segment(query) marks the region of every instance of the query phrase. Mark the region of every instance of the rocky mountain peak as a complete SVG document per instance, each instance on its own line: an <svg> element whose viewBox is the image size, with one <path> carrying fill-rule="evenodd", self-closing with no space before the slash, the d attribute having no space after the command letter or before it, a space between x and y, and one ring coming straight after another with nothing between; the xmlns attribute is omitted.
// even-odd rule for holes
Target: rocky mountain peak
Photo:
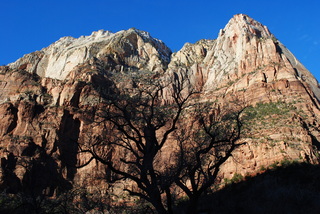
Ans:
<svg viewBox="0 0 320 214"><path fill-rule="evenodd" d="M132 70L146 69L154 71L164 70L169 62L171 53L171 50L160 40L153 38L149 33L132 28L128 30L123 30L116 33L112 33L108 31L101 30L94 32L88 36L82 36L78 38L68 37L63 37L51 45L39 51L28 54L17 60L17 61L8 65L13 69L20 69L25 70L31 73L35 73L42 77L48 77L62 80L68 78L69 73L78 66L93 59L99 59L103 64L105 70L123 70L127 69Z"/></svg>
<svg viewBox="0 0 320 214"><path fill-rule="evenodd" d="M318 82L313 76L294 56L281 42L276 39L266 26L244 14L238 14L233 17L224 28L220 31L216 40L202 40L194 44L187 43L182 49L173 55L169 67L172 71L179 70L190 79L190 82L197 88L205 91L209 93L218 88L230 88L229 91L240 90L244 90L253 84L264 82L269 83L282 80L295 81L301 81L309 85L317 99L320 100L320 90Z"/></svg>
<svg viewBox="0 0 320 214"><path fill-rule="evenodd" d="M240 37L240 35L245 36L245 35L256 36L259 38L266 38L273 37L268 28L257 21L244 14L237 14L231 19L230 20L223 30L220 31L219 36L221 36L225 34L230 37L234 37L235 41L237 38L235 37Z"/></svg>
<svg viewBox="0 0 320 214"><path fill-rule="evenodd" d="M70 36L63 37L48 47L49 48L52 46L68 46L69 48L78 46L85 45L92 42L99 42L108 39L109 37L115 35L112 32L103 30L98 30L100 31L95 31L90 34L92 35L86 36L80 36L79 38L75 38Z"/></svg>
<svg viewBox="0 0 320 214"><path fill-rule="evenodd" d="M93 33L89 36L94 37L99 37L110 36L108 35L112 34L112 32L103 30L102 29L97 31L91 32Z"/></svg>

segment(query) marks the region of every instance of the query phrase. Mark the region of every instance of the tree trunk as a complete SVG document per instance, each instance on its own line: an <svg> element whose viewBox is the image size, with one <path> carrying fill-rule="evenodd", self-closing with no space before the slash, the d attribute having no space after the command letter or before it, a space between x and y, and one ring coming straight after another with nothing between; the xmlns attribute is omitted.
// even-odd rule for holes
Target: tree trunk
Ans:
<svg viewBox="0 0 320 214"><path fill-rule="evenodd" d="M166 201L167 199L167 206L168 212L169 214L173 214L172 205L172 200L171 193L169 188L168 188L165 190L167 198Z"/></svg>
<svg viewBox="0 0 320 214"><path fill-rule="evenodd" d="M152 203L152 204L155 208L157 213L160 214L169 214L169 213L164 207L162 204L163 203L161 203L155 202L157 203Z"/></svg>
<svg viewBox="0 0 320 214"><path fill-rule="evenodd" d="M187 214L197 214L198 210L198 201L199 197L195 196L193 197L191 197L188 203L188 207Z"/></svg>
<svg viewBox="0 0 320 214"><path fill-rule="evenodd" d="M153 205L156 210L157 213L160 214L169 214L169 213L165 208L162 202L161 195L161 193L156 189L152 189L154 190L150 190L150 192L148 192L149 197L150 195L150 200L149 202Z"/></svg>

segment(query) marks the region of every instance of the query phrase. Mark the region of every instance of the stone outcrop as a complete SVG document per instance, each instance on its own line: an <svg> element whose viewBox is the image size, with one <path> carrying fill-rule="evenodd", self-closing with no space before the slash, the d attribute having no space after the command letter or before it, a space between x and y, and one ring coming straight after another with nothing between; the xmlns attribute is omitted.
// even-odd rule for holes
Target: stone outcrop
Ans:
<svg viewBox="0 0 320 214"><path fill-rule="evenodd" d="M70 186L70 182L88 186L99 185L96 178L105 176L106 170L105 166L93 162L81 169L75 169L76 164L85 164L91 157L83 154L78 154L77 143L91 140L95 137L106 135L105 126L93 122L96 112L101 106L101 100L110 95L116 93L117 88L126 88L129 92L137 83L131 80L136 71L149 71L155 76L182 78L188 81L188 89L193 88L200 92L198 102L213 102L219 107L232 104L247 106L254 106L252 111L262 111L260 120L251 119L242 140L245 144L234 153L234 157L227 162L221 170L223 177L231 178L235 173L252 174L273 163L285 159L317 163L320 144L320 112L319 107L320 91L318 82L312 75L292 54L265 26L245 15L239 14L234 16L219 34L217 40L201 40L194 44L187 43L180 51L172 54L162 41L151 37L148 33L134 29L113 33L106 31L98 31L89 36L77 38L65 37L48 47L36 52L28 54L15 62L0 68L0 157L8 161L14 156L18 158L18 163L32 163L37 160L38 167L49 165L52 173L66 186ZM33 169L17 163L15 171L19 179L23 180L29 170ZM275 106L268 106L268 111L260 103L280 103ZM118 80L119 73L125 79ZM51 191L49 184L43 186ZM164 100L168 98L164 92Z"/></svg>

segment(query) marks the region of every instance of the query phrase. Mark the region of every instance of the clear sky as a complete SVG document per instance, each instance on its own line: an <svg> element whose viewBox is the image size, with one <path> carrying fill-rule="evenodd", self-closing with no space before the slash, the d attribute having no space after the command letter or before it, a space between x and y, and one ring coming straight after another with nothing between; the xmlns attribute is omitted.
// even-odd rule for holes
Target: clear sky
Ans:
<svg viewBox="0 0 320 214"><path fill-rule="evenodd" d="M270 31L320 80L320 0L270 0L266 1L260 0L156 0L47 0L0 0L0 65L7 64L16 60L25 54L42 49L64 36L80 37L82 35L90 35L92 31L102 29L115 32L133 27L149 32L152 36L165 42L173 51L177 51L187 42L193 43L201 39L216 39L220 28L224 27L232 16L239 13L246 14L269 27Z"/></svg>

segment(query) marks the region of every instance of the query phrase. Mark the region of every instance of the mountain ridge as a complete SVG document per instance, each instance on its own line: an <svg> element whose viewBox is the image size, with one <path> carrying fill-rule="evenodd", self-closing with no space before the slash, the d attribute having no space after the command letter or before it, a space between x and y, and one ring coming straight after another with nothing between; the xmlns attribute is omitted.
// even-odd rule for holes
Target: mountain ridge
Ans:
<svg viewBox="0 0 320 214"><path fill-rule="evenodd" d="M110 61L115 61L120 60L127 61L129 68L132 63L139 67L147 66L147 68L152 70L156 67L163 63L165 64L170 58L171 50L165 46L163 42L157 39L152 38L149 33L132 28L128 30L123 30L116 33L101 30L94 32L89 36L82 36L78 38L68 37L63 37L49 46L39 51L28 54L19 59L15 62L9 64L8 66L14 69L21 68L26 70L31 73L36 73L42 77L48 77L60 79L65 79L71 70L82 63L95 58L105 58L105 55L112 54ZM139 47L140 53L131 54ZM134 63L136 61L143 61L140 63ZM116 46L122 47L119 50ZM150 65L144 65L150 62ZM129 56L121 56L124 54Z"/></svg>
<svg viewBox="0 0 320 214"><path fill-rule="evenodd" d="M259 69L266 70L266 77L269 77L269 81L276 79L281 79L284 74L286 79L294 79L303 77L312 87L319 101L319 86L318 82L308 70L294 57L292 53L271 34L267 27L243 14L237 14L228 23L225 28L221 30L217 39L208 51L206 56L204 56L202 62L196 63L197 67L190 68L192 77L195 73L199 73L199 69L195 70L200 66L205 73L201 75L207 78L202 86L209 90L213 88L217 81L230 81L231 75L233 80L241 78L241 76ZM172 61L178 61L180 60L173 58L176 56L188 64L195 65L183 56L189 53L179 53L179 50L173 57ZM181 65L181 60L176 64ZM272 75L270 70L274 70Z"/></svg>
<svg viewBox="0 0 320 214"><path fill-rule="evenodd" d="M103 53L104 51L90 54L90 51L82 50L79 51L77 58L73 59L67 56L62 60L64 64L63 66L58 63L54 66L49 67L47 70L53 69L47 76L43 74L44 70L42 61L46 61L44 60L38 59L43 57L41 52L46 52L47 49L55 49L50 47L55 46L59 46L59 44L68 49L72 48L71 45L75 48L83 46L90 46L90 43L106 42L116 35L124 34L127 32L134 32L144 40L153 41L155 48L159 53L152 53L160 55L157 57L169 64L171 62L171 58L183 49L184 47L176 53L172 54L171 50L160 40L152 37L148 32L131 28L128 30L124 30L114 33L102 30L92 32L90 36L80 36L79 38L67 37L63 37L49 46L38 51L29 54L8 65L12 68L17 68L21 67L26 69L32 73L37 73L41 76L51 77L60 79L64 79L73 68L83 62L95 57L99 58ZM246 15L242 14L237 14L228 22L224 29L221 29L218 35L218 49L223 50L226 46L232 44L226 44L226 40L220 37L226 37L233 41L236 45L233 47L237 49L234 51L235 59L235 63L233 59L227 62L220 61L221 63L228 64L236 63L238 68L236 69L242 69L249 64L239 58L247 43L239 40L249 40L248 36L252 37L256 37L260 40L271 44L268 40L272 39L278 51L283 51L287 58L296 70L300 70L305 71L307 70L293 55L286 47L277 40L267 27L258 22ZM317 80L306 71L304 75L310 77L312 85L318 85ZM205 61L211 66L213 60L206 57ZM39 65L30 65L29 61L38 61ZM213 58L222 54L217 52L215 52ZM296 71L299 76L303 75L298 71ZM208 77L213 80L214 80L214 77ZM190 44L192 43L187 43L183 46ZM266 49L262 52L266 53ZM72 65L65 65L68 63ZM231 70L234 69L232 66ZM254 66L258 67L259 65Z"/></svg>

